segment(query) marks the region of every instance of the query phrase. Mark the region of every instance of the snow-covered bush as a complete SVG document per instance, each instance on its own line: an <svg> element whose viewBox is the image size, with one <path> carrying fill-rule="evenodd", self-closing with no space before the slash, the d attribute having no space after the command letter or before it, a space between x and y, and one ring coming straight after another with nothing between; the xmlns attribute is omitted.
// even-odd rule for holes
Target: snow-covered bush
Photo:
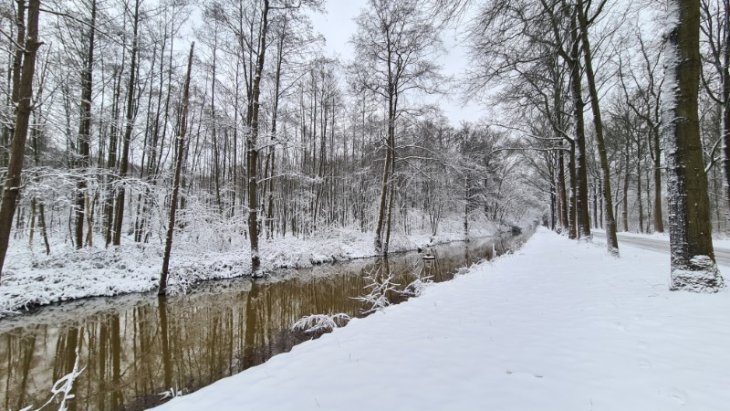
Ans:
<svg viewBox="0 0 730 411"><path fill-rule="evenodd" d="M392 274L388 272L387 276L380 273L378 269L374 269L365 277L370 283L364 287L370 290L366 295L354 298L370 306L362 312L366 314L381 310L391 304L388 294L400 294L401 292L398 288L401 284L394 283Z"/></svg>
<svg viewBox="0 0 730 411"><path fill-rule="evenodd" d="M171 399L177 397L184 395L184 390L178 388L174 388L172 387L167 390L160 392L159 395L161 396L161 400Z"/></svg>
<svg viewBox="0 0 730 411"><path fill-rule="evenodd" d="M424 290L433 283L430 276L421 278L420 276L407 285L401 293L402 295L410 297L417 297L421 296Z"/></svg>
<svg viewBox="0 0 730 411"><path fill-rule="evenodd" d="M351 317L343 312L331 315L325 314L314 314L303 317L297 321L292 325L291 329L295 331L303 331L304 333L311 334L321 332L326 332L345 325L350 321Z"/></svg>

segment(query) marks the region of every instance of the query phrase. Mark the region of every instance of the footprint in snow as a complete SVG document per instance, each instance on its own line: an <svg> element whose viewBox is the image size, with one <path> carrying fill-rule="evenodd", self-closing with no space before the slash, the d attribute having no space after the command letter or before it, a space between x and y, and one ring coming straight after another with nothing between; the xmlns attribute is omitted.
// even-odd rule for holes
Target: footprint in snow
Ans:
<svg viewBox="0 0 730 411"><path fill-rule="evenodd" d="M544 378L544 375L538 374L524 373L520 372L517 374L528 374L535 378L541 379ZM507 375L511 375L515 374L514 372L510 370L507 370L505 371Z"/></svg>
<svg viewBox="0 0 730 411"><path fill-rule="evenodd" d="M676 388L671 388L669 392L671 398L675 400L678 403L682 405L686 405L687 401L687 396L686 392L680 389Z"/></svg>

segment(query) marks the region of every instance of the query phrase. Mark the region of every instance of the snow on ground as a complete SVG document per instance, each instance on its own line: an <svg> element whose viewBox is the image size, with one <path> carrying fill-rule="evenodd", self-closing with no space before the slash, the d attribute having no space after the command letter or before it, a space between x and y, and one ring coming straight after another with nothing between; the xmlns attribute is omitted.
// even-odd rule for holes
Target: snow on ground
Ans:
<svg viewBox="0 0 730 411"><path fill-rule="evenodd" d="M423 296L362 319L353 319L347 327L295 347L290 353L278 355L261 365L165 404L159 410L352 410L396 409L401 410L727 410L730 405L730 321L730 290L708 295L668 291L669 257L665 254L622 245L621 259L610 257L600 245L574 242L542 229L516 254L485 263L452 281L427 288Z"/></svg>
<svg viewBox="0 0 730 411"><path fill-rule="evenodd" d="M27 308L94 296L111 296L135 292L146 292L157 288L163 252L161 244L137 244L126 238L123 246L105 249L103 245L75 251L70 245L57 244L52 247L53 253L47 257L40 249L30 250L22 240L12 242L0 282L0 318L18 313ZM268 271L283 268L307 267L315 264L375 256L373 234L353 228L327 231L305 239L290 236L261 242L262 269ZM250 275L250 255L248 242L242 240L237 244L222 244L220 239L211 240L206 245L199 242L179 241L174 245L172 254L170 288L178 291L205 280L230 278ZM395 231L390 246L392 252L412 250L430 244L442 243L464 239L462 224L453 224L434 237L422 232L406 235ZM493 224L485 222L469 231L472 236L492 235L497 229Z"/></svg>

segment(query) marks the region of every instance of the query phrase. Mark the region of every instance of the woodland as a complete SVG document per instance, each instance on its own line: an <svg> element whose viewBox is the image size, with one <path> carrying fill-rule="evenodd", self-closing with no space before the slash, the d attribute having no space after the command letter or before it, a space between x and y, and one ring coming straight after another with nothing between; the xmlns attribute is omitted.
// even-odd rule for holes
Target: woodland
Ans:
<svg viewBox="0 0 730 411"><path fill-rule="evenodd" d="M251 275L261 275L260 243L291 237L313 242L333 229L359 232L371 239L374 255L387 255L394 235L452 230L468 236L471 227L487 224L502 229L539 222L574 239L590 238L594 229L605 229L609 254L620 255L616 231L671 233L674 289L715 290L724 283L715 265L711 233L727 233L730 199L730 3L725 0L619 1L597 0L517 0L503 1L367 0L350 41L356 58L345 61L328 55L326 41L315 31L310 17L327 9L322 0L14 0L0 4L0 162L4 183L0 213L0 270L9 259L46 254L63 260L92 249L120 253L151 244L160 250L162 265L158 292L164 295L173 250L183 244L194 250L247 249ZM485 117L453 125L435 101L448 93L485 104ZM445 54L442 33L456 30L470 55L459 77L443 75L439 60Z"/></svg>

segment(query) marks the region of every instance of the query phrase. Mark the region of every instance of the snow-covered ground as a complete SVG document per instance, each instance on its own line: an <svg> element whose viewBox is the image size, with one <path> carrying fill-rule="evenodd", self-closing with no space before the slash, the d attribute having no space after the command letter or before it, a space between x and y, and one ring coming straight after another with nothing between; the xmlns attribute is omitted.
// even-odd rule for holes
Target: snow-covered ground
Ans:
<svg viewBox="0 0 730 411"><path fill-rule="evenodd" d="M68 245L54 245L52 254L48 257L39 249L29 250L23 241L12 241L0 282L0 318L19 313L28 308L93 296L111 296L135 292L146 292L157 288L162 258L162 244L135 244L130 239L122 246L105 249L103 245L77 250ZM306 267L314 264L375 256L373 234L355 229L328 230L305 239L290 236L261 242L262 267L265 272L279 268ZM230 278L250 275L250 256L248 243L241 238L233 244L216 239L208 241L178 241L173 248L170 285L173 291L184 289L190 285L206 280ZM392 252L412 250L425 245L450 242L464 239L461 222L449 226L435 237L423 232L407 235L394 231L390 246ZM472 236L484 236L494 234L498 228L487 221L469 230Z"/></svg>
<svg viewBox="0 0 730 411"><path fill-rule="evenodd" d="M422 296L362 319L352 320L348 326L295 347L291 352L273 357L268 362L159 407L163 410L372 410L387 409L410 410L727 410L730 405L730 321L730 290L708 295L668 291L669 255L622 245L621 258L610 257L599 244L576 243L541 228L519 252L479 266L452 281L428 287ZM730 276L730 267L721 269Z"/></svg>

